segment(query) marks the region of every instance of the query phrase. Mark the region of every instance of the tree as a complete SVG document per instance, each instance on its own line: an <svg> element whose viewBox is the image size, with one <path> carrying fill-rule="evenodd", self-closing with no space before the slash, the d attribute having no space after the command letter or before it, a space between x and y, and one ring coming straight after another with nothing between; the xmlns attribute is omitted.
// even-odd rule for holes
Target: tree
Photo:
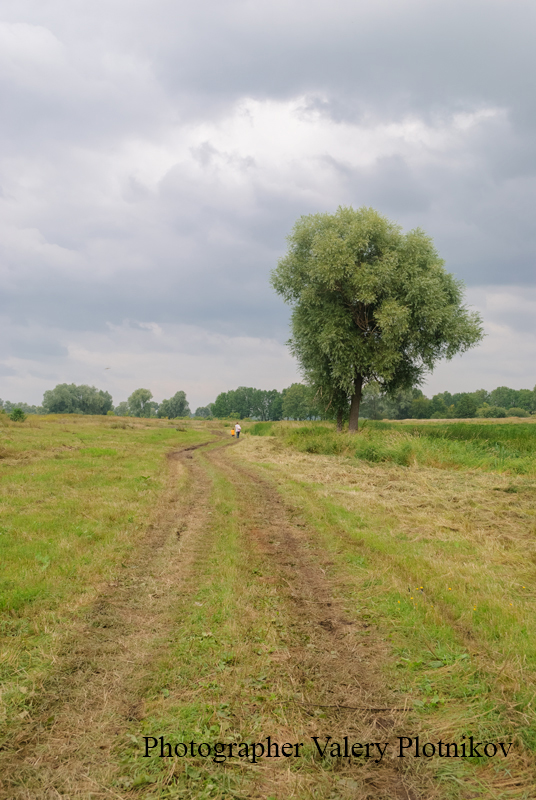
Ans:
<svg viewBox="0 0 536 800"><path fill-rule="evenodd" d="M501 386L493 390L490 395L489 401L490 405L507 409L516 405L517 395L516 391L505 386Z"/></svg>
<svg viewBox="0 0 536 800"><path fill-rule="evenodd" d="M415 419L429 419L434 411L431 400L430 400L423 395L412 401L411 417Z"/></svg>
<svg viewBox="0 0 536 800"><path fill-rule="evenodd" d="M305 420L317 415L315 411L312 407L312 393L311 388L299 383L295 383L283 391L282 412L284 418L296 420Z"/></svg>
<svg viewBox="0 0 536 800"><path fill-rule="evenodd" d="M230 416L229 407L229 402L228 393L222 391L217 397L213 405L213 415L218 418L224 418Z"/></svg>
<svg viewBox="0 0 536 800"><path fill-rule="evenodd" d="M371 209L339 208L335 214L318 214L300 217L288 239L288 251L272 274L272 286L293 308L290 347L299 362L305 378L322 393L341 391L350 399L349 431L357 431L362 390L368 382L377 381L384 391L391 393L418 385L441 357L451 358L475 345L483 337L480 317L462 306L462 284L446 272L430 238L420 228L403 235L401 228Z"/></svg>
<svg viewBox="0 0 536 800"><path fill-rule="evenodd" d="M158 417L166 417L171 419L190 415L190 408L184 391L178 391L173 397L168 400L163 400L159 407L157 413Z"/></svg>
<svg viewBox="0 0 536 800"><path fill-rule="evenodd" d="M22 410L24 414L29 415L43 414L43 408L34 405L30 405L24 402L17 402L5 401L5 402L0 399L0 411L4 411L8 415L18 408Z"/></svg>
<svg viewBox="0 0 536 800"><path fill-rule="evenodd" d="M207 418L212 416L212 410L213 404L209 404L208 406L204 407L198 407L195 412L194 416L196 417Z"/></svg>
<svg viewBox="0 0 536 800"><path fill-rule="evenodd" d="M476 400L472 397L470 393L464 393L456 404L455 409L456 416L460 418L471 418L476 416L478 406Z"/></svg>
<svg viewBox="0 0 536 800"><path fill-rule="evenodd" d="M129 406L127 401L122 401L116 406L114 410L116 415L119 416L129 416Z"/></svg>
<svg viewBox="0 0 536 800"><path fill-rule="evenodd" d="M94 415L104 415L113 407L113 401L110 394L93 386L69 384L59 384L52 390L45 391L43 399L43 408L45 413L56 414L66 414L70 413Z"/></svg>
<svg viewBox="0 0 536 800"><path fill-rule="evenodd" d="M229 392L230 416L235 416L241 419L251 416L253 407L255 403L255 395L257 390L251 387L244 387L242 386L233 391Z"/></svg>
<svg viewBox="0 0 536 800"><path fill-rule="evenodd" d="M517 395L515 407L522 408L528 412L534 411L534 402L533 391L526 389L522 389L517 391Z"/></svg>
<svg viewBox="0 0 536 800"><path fill-rule="evenodd" d="M277 420L282 418L282 394L276 390L266 390L252 389L251 404L249 412L249 416L255 417L263 421L270 420Z"/></svg>
<svg viewBox="0 0 536 800"><path fill-rule="evenodd" d="M437 419L438 418L446 418L447 416L449 403L446 402L443 394L437 394L433 396L431 401L432 405L432 416Z"/></svg>
<svg viewBox="0 0 536 800"><path fill-rule="evenodd" d="M22 422L26 420L26 415L21 408L17 407L12 410L10 416L11 421L18 422Z"/></svg>
<svg viewBox="0 0 536 800"><path fill-rule="evenodd" d="M148 389L140 388L133 392L128 399L128 407L130 416L139 417L151 417L152 406L151 402L153 395Z"/></svg>

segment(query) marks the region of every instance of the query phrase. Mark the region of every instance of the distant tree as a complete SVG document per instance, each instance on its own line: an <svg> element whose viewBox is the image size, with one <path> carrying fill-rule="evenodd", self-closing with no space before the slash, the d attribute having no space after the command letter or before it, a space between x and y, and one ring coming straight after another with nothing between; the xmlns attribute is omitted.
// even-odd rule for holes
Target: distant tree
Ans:
<svg viewBox="0 0 536 800"><path fill-rule="evenodd" d="M133 392L128 399L128 407L130 416L137 417L150 417L153 409L151 402L153 395L148 389L140 388Z"/></svg>
<svg viewBox="0 0 536 800"><path fill-rule="evenodd" d="M420 397L413 399L411 406L411 418L418 419L430 419L433 413L434 413L432 401L423 395Z"/></svg>
<svg viewBox="0 0 536 800"><path fill-rule="evenodd" d="M213 415L219 418L234 416L241 419L252 416L256 416L255 409L259 408L259 413L265 414L264 405L264 401L261 394L259 394L260 390L250 387L241 386L236 389L219 394L213 406Z"/></svg>
<svg viewBox="0 0 536 800"><path fill-rule="evenodd" d="M43 398L43 407L46 413L82 413L77 403L76 390L75 384L59 384L54 389L45 391Z"/></svg>
<svg viewBox="0 0 536 800"><path fill-rule="evenodd" d="M213 415L218 418L225 418L230 416L230 406L229 393L225 392L221 392L217 397L213 405Z"/></svg>
<svg viewBox="0 0 536 800"><path fill-rule="evenodd" d="M283 391L282 409L283 417L287 419L300 420L305 420L318 415L317 411L313 406L313 394L311 388L300 383L294 383Z"/></svg>
<svg viewBox="0 0 536 800"><path fill-rule="evenodd" d="M516 391L505 386L501 386L493 390L490 394L489 403L493 406L501 407L507 409L516 405Z"/></svg>
<svg viewBox="0 0 536 800"><path fill-rule="evenodd" d="M255 401L255 397L257 390L251 387L246 387L240 386L236 390L229 392L230 416L235 416L241 419L251 416Z"/></svg>
<svg viewBox="0 0 536 800"><path fill-rule="evenodd" d="M268 419L274 421L281 420L283 416L282 407L283 398L282 393L275 389L266 391L267 403L267 409Z"/></svg>
<svg viewBox="0 0 536 800"><path fill-rule="evenodd" d="M69 384L59 384L52 390L45 391L43 399L43 408L45 413L60 414L76 413L80 414L105 415L114 405L110 394L93 386Z"/></svg>
<svg viewBox="0 0 536 800"><path fill-rule="evenodd" d="M116 415L119 416L129 416L129 406L127 401L122 401L116 406L114 410Z"/></svg>
<svg viewBox="0 0 536 800"><path fill-rule="evenodd" d="M479 407L485 403L489 403L490 395L488 391L484 389L482 389L469 393L475 401Z"/></svg>
<svg viewBox="0 0 536 800"><path fill-rule="evenodd" d="M317 365L327 356L330 370L322 370L328 391L332 386L342 389L351 400L349 430L357 431L362 389L369 382L376 381L389 393L417 385L441 357L449 359L473 346L482 339L481 319L462 305L462 285L446 272L430 238L418 229L403 236L400 228L371 209L339 208L335 215L317 214L300 218L288 240L289 250L272 274L272 286L293 307L291 349L299 361L305 379L313 383Z"/></svg>
<svg viewBox="0 0 536 800"><path fill-rule="evenodd" d="M521 389L516 392L517 396L515 406L523 409L530 413L531 411L536 410L536 406L534 402L534 395L533 391L526 389Z"/></svg>
<svg viewBox="0 0 536 800"><path fill-rule="evenodd" d="M385 404L385 400L379 384L375 382L370 382L363 390L360 411L361 415L369 419L377 420L381 419L386 415Z"/></svg>
<svg viewBox="0 0 536 800"><path fill-rule="evenodd" d="M194 416L197 417L206 418L212 415L210 405L212 405L213 404L209 404L209 406L203 407L198 407L195 412Z"/></svg>
<svg viewBox="0 0 536 800"><path fill-rule="evenodd" d="M455 412L458 418L471 418L476 416L477 408L477 404L474 398L468 393L464 393L455 406Z"/></svg>
<svg viewBox="0 0 536 800"><path fill-rule="evenodd" d="M163 400L159 407L157 413L158 417L167 417L171 419L190 415L190 409L184 391L178 391L173 397L168 400Z"/></svg>
<svg viewBox="0 0 536 800"><path fill-rule="evenodd" d="M432 405L432 417L436 418L446 418L448 411L448 406L442 394L437 394L433 396L431 401Z"/></svg>
<svg viewBox="0 0 536 800"><path fill-rule="evenodd" d="M282 415L282 394L276 390L267 390L251 389L251 403L248 416L254 417L264 421L281 419Z"/></svg>
<svg viewBox="0 0 536 800"><path fill-rule="evenodd" d="M6 414L11 414L14 409L19 408L27 415L43 414L43 408L39 406L32 405L22 402L15 402L7 401L6 400L4 404L0 399L0 409L3 409Z"/></svg>
<svg viewBox="0 0 536 800"><path fill-rule="evenodd" d="M386 402L385 404L388 417L394 419L407 419L412 418L413 401L423 396L422 390L414 388L407 390L400 390L395 393L388 394L385 398Z"/></svg>

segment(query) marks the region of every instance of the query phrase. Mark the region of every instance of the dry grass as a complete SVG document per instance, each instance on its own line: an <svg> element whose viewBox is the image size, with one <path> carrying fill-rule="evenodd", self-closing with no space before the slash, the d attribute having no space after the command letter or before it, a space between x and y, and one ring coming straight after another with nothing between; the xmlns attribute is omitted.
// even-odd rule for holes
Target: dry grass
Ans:
<svg viewBox="0 0 536 800"><path fill-rule="evenodd" d="M334 456L303 455L284 447L278 439L248 438L240 455L262 466L288 501L294 504L307 524L318 529L319 546L329 562L326 572L340 582L347 600L371 621L393 645L393 659L399 656L398 666L386 670L390 681L419 700L420 727L430 737L446 736L456 742L463 732L510 736L517 742L515 755L507 765L514 778L511 786L488 765L464 777L465 787L482 780L490 797L495 785L500 797L530 797L527 787L534 779L535 717L531 703L536 690L536 649L529 632L534 628L536 581L534 482L530 479L492 474L448 472L425 468L402 468L391 464L371 465Z"/></svg>

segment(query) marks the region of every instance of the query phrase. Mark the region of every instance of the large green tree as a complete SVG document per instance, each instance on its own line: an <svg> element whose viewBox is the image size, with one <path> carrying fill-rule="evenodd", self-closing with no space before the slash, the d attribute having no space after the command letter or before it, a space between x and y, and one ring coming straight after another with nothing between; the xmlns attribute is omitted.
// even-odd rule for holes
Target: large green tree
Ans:
<svg viewBox="0 0 536 800"><path fill-rule="evenodd" d="M462 284L446 272L430 238L420 228L403 235L401 228L372 209L339 208L335 214L318 214L300 217L288 239L288 250L272 274L272 286L293 307L291 349L298 360L305 378L323 395L344 393L350 402L349 431L357 431L362 390L367 383L375 381L388 393L418 385L439 359L463 352L483 339L480 316L464 308Z"/></svg>

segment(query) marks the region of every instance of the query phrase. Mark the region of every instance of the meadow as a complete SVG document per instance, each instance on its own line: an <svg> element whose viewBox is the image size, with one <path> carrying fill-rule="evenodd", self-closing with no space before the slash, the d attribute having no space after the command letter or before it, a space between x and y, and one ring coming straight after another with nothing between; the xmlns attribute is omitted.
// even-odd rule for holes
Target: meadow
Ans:
<svg viewBox="0 0 536 800"><path fill-rule="evenodd" d="M0 424L0 796L7 798L289 798L531 798L536 777L536 646L532 633L536 624L536 426L532 421L366 422L359 436L337 434L329 423L245 423L239 443L230 438L229 423L53 416ZM511 742L507 757L369 759L320 756L311 738L330 736L365 742L384 741L393 755L397 737L420 735L420 742ZM143 754L146 742L162 735L167 742L259 742L269 735L281 742L304 742L300 759L227 759L222 764L201 756Z"/></svg>

